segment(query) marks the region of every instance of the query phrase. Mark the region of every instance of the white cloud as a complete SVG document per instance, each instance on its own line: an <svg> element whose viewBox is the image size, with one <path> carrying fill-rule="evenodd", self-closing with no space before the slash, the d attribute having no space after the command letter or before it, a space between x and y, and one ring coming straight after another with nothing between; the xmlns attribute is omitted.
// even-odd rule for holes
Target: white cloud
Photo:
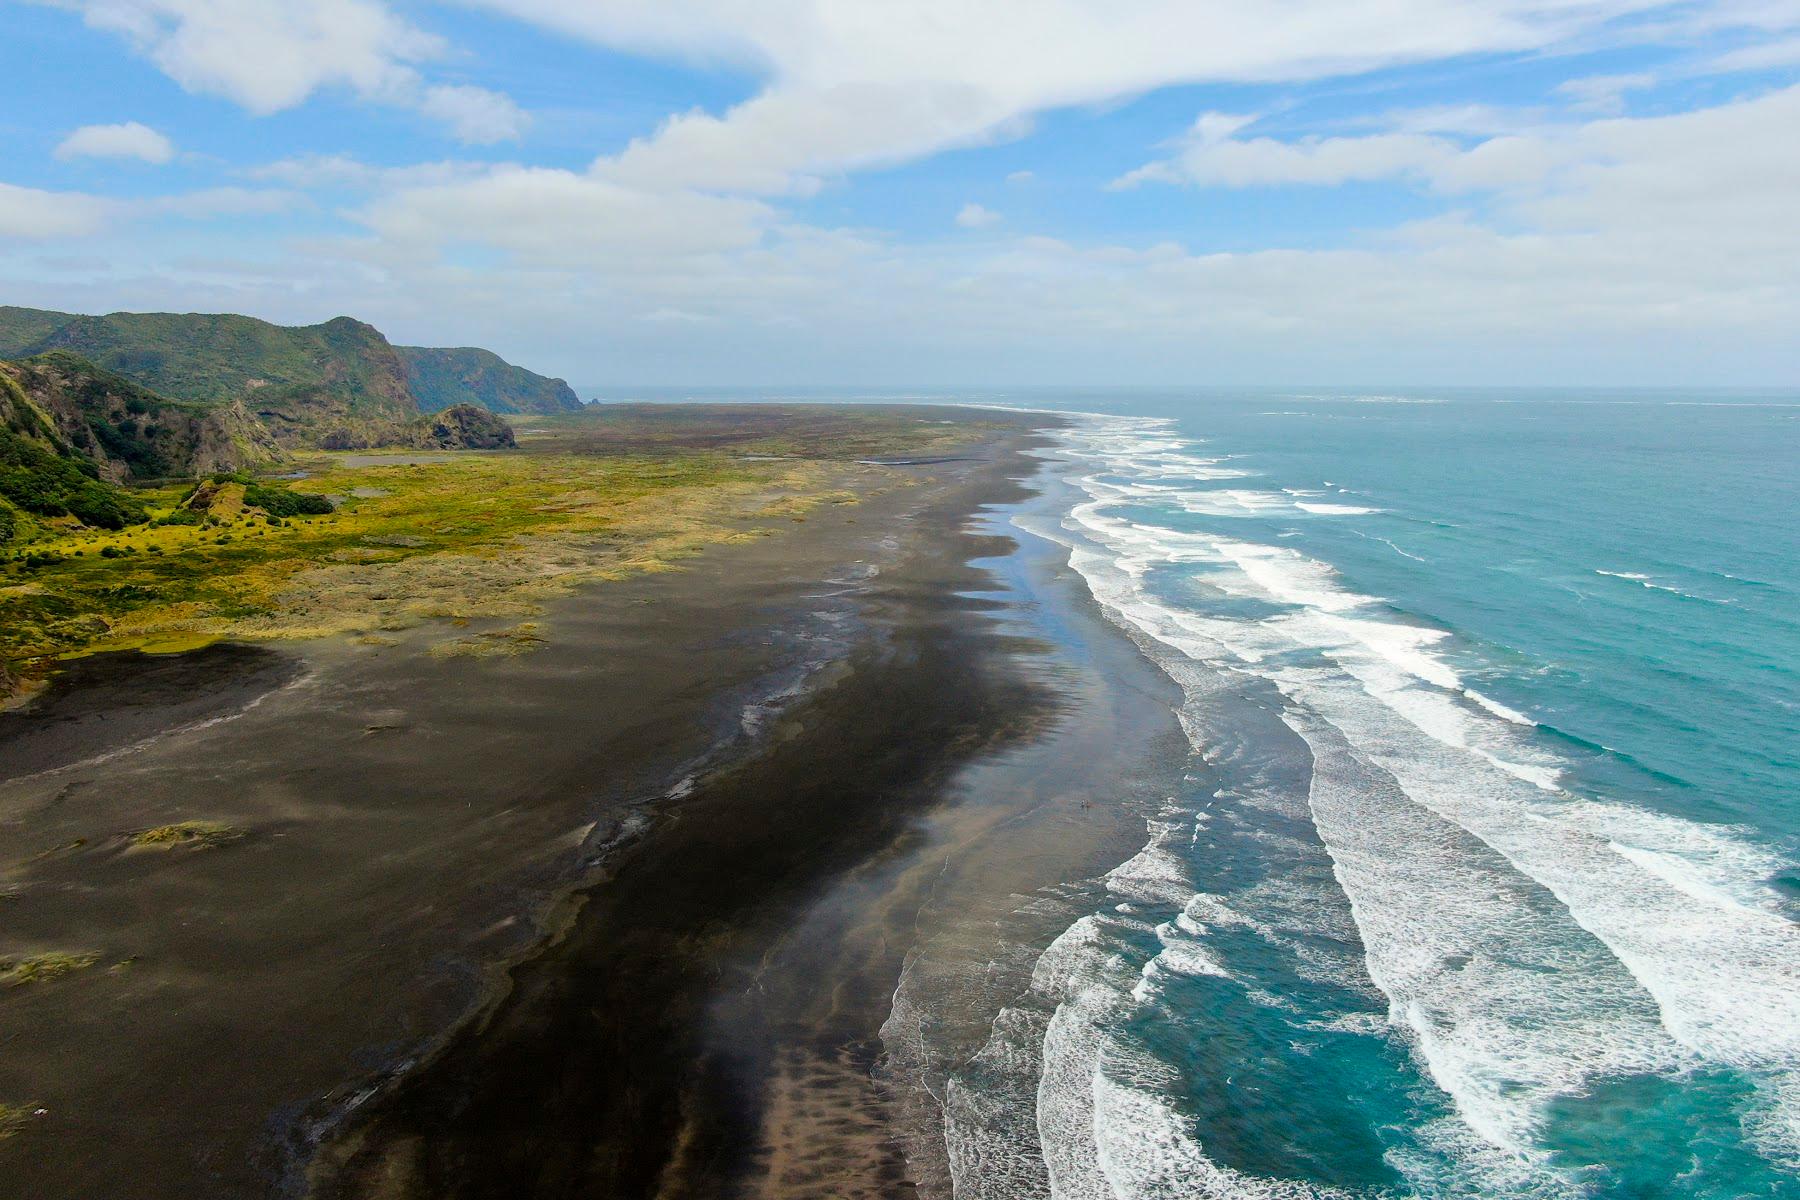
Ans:
<svg viewBox="0 0 1800 1200"><path fill-rule="evenodd" d="M1279 184L1333 185L1349 182L1428 174L1458 154L1457 145L1445 138L1416 134L1390 133L1365 136L1308 139L1291 143L1265 137L1244 140L1201 134L1173 158L1150 163L1126 174L1109 186L1126 189L1143 183L1189 183L1201 186L1240 187Z"/></svg>
<svg viewBox="0 0 1800 1200"><path fill-rule="evenodd" d="M249 178L303 188L362 187L370 185L380 178L381 170L349 156L340 154L304 154L245 169L241 172Z"/></svg>
<svg viewBox="0 0 1800 1200"><path fill-rule="evenodd" d="M111 299L62 307L156 306L178 285L184 303L303 318L352 310L403 336L495 342L565 374L727 379L1035 373L1042 378L1277 372L1394 377L1438 363L1467 379L1494 362L1504 374L1629 371L1683 352L1705 365L1728 343L1800 371L1800 234L1791 219L1799 104L1790 90L1677 117L1611 121L1468 105L1390 114L1385 125L1336 127L1337 137L1274 136L1285 117L1212 112L1135 178L1222 186L1397 179L1467 210L1325 248L1211 254L1182 245L1120 246L990 234L903 242L873 232L800 226L767 197L801 194L847 172L1013 135L1048 108L1106 102L1178 81L1291 81L1475 52L1596 44L1598 23L1651 0L1391 0L1377 7L1294 0L1275 19L1261 0L1147 0L1124 13L1097 0L886 3L808 0L476 0L613 47L741 64L763 81L754 97L721 113L685 112L586 170L450 162L386 168L335 155L286 159L243 174L278 187L358 192L354 232L239 265L161 263L151 239L119 239L122 282ZM438 46L359 34L375 66L354 71L316 55L273 99L330 87L417 109L440 84L421 73ZM474 140L516 135L515 109L458 92L435 112ZM0 230L15 230L59 215L60 197L0 190ZM183 60L181 79L251 106L259 90ZM120 11L200 12L201 0L107 0ZM155 27L137 43L160 54ZM333 2L386 13L373 0ZM113 210L89 210L91 231Z"/></svg>
<svg viewBox="0 0 1800 1200"><path fill-rule="evenodd" d="M977 203L971 202L964 205L955 217L955 222L959 227L971 229L986 228L1000 224L1003 219L1000 214Z"/></svg>
<svg viewBox="0 0 1800 1200"><path fill-rule="evenodd" d="M64 161L84 157L107 158L131 158L158 165L167 163L174 157L175 147L166 136L138 122L134 121L120 124L83 126L71 132L56 148L53 156Z"/></svg>
<svg viewBox="0 0 1800 1200"><path fill-rule="evenodd" d="M428 253L453 247L484 246L501 249L527 264L604 267L741 250L755 245L774 217L759 201L689 192L658 195L571 171L506 165L471 179L402 187L378 197L361 215L362 222L381 238Z"/></svg>
<svg viewBox="0 0 1800 1200"><path fill-rule="evenodd" d="M1760 42L1717 56L1706 63L1704 68L1711 73L1728 73L1741 71L1766 70L1800 65L1800 36Z"/></svg>
<svg viewBox="0 0 1800 1200"><path fill-rule="evenodd" d="M89 235L105 227L113 206L103 199L76 193L54 192L0 183L0 238L40 239Z"/></svg>
<svg viewBox="0 0 1800 1200"><path fill-rule="evenodd" d="M1033 182L1036 178L1035 172L1028 170L1017 170L1008 174L1005 178L1006 183L1013 185L1021 185Z"/></svg>
<svg viewBox="0 0 1800 1200"><path fill-rule="evenodd" d="M252 189L236 187L217 187L139 202L135 207L146 214L164 214L192 220L203 220L222 216L277 215L306 206L305 198L293 192L275 189Z"/></svg>
<svg viewBox="0 0 1800 1200"><path fill-rule="evenodd" d="M220 96L260 116L292 108L324 88L344 88L366 100L415 110L447 123L460 140L483 143L517 137L524 125L523 115L510 98L464 85L428 84L415 65L444 55L445 43L395 14L380 0L77 0L51 0L79 10L89 26L126 37L137 50L189 92Z"/></svg>
<svg viewBox="0 0 1800 1200"><path fill-rule="evenodd" d="M1557 86L1556 91L1573 99L1577 108L1605 112L1616 112L1621 110L1625 93L1650 87L1659 82L1654 74L1641 72L1586 77L1568 80Z"/></svg>
<svg viewBox="0 0 1800 1200"><path fill-rule="evenodd" d="M119 200L72 192L54 192L0 183L0 237L37 240L101 235L133 221L163 217L202 220L222 216L267 215L288 212L304 204L304 198L288 191L224 187L132 200Z"/></svg>
<svg viewBox="0 0 1800 1200"><path fill-rule="evenodd" d="M91 26L127 36L137 49L188 90L224 97L255 113L266 114L295 106L323 87L342 86L372 96L406 85L411 75L406 65L441 54L443 44L392 14L379 0L311 0L303 4L279 0L71 0Z"/></svg>
<svg viewBox="0 0 1800 1200"><path fill-rule="evenodd" d="M489 173L493 164L470 161L445 160L396 166L371 165L348 155L303 154L244 169L239 174L250 179L309 191L337 189L367 191L386 188L390 190L474 179Z"/></svg>
<svg viewBox="0 0 1800 1200"><path fill-rule="evenodd" d="M1703 195L1721 213L1755 196L1791 203L1800 189L1800 145L1790 135L1800 124L1800 86L1751 99L1677 115L1651 118L1610 118L1574 124L1540 125L1468 142L1432 134L1392 133L1288 141L1220 136L1218 123L1186 140L1174 155L1134 170L1114 183L1122 188L1151 181L1212 187L1339 184L1352 181L1405 180L1442 193L1504 192L1518 211L1565 211L1578 203L1598 221L1606 215L1581 198L1604 186L1622 218L1642 213L1649 195L1627 196L1626 191Z"/></svg>
<svg viewBox="0 0 1800 1200"><path fill-rule="evenodd" d="M447 123L460 141L472 144L488 144L519 139L529 122L527 114L513 101L503 94L477 87L464 85L435 85L425 89L419 107L422 114Z"/></svg>
<svg viewBox="0 0 1800 1200"><path fill-rule="evenodd" d="M762 93L722 114L684 113L595 168L610 178L653 186L786 193L814 188L821 177L1008 136L1027 128L1031 115L1052 108L1098 103L1176 83L1214 81L1294 81L1473 53L1541 48L1593 31L1611 17L1663 7L1662 0L1498 0L1477 6L1453 0L1392 0L1382 5L1346 5L1337 0L1293 0L1275 17L1262 0L1147 0L1124 9L1098 0L1075 0L1047 6L1034 0L942 0L830 2L823 0L616 0L578 5L559 0L476 0L485 7L626 50L691 58L731 59L757 69L769 80Z"/></svg>
<svg viewBox="0 0 1800 1200"><path fill-rule="evenodd" d="M1496 217L1443 216L1333 249L1203 253L1172 243L1140 248L1018 237L901 244L872 234L786 225L764 204L679 190L657 194L574 172L504 168L475 180L401 189L381 197L364 218L381 240L352 252L375 255L399 295L430 295L433 313L504 310L554 358L558 336L580 343L592 328L641 328L647 341L612 347L615 374L829 377L836 371L901 379L1028 368L1043 375L1142 371L1124 360L1159 363L1159 371L1388 376L1435 371L1442 378L1641 378L1678 359L1703 374L1726 337L1764 370L1800 370L1790 331L1800 325L1800 228L1788 218L1800 186L1800 151L1783 134L1800 123L1800 87L1674 117L1597 120L1465 140L1416 134L1335 139L1332 149L1242 136L1243 120L1205 122L1216 146L1270 142L1261 179L1366 177L1380 168L1446 192L1493 192ZM470 243L502 250L507 263L493 272L458 273L456 249ZM706 354L695 359L689 327L707 321Z"/></svg>

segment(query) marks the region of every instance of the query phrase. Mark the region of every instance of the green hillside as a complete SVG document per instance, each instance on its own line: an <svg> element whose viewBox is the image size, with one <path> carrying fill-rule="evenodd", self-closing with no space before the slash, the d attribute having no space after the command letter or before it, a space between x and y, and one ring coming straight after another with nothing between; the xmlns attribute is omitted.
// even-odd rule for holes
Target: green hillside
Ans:
<svg viewBox="0 0 1800 1200"><path fill-rule="evenodd" d="M61 438L51 415L28 395L10 372L0 370L0 545L27 534L39 519L71 518L95 528L116 529L144 520L142 503L125 491L100 479L97 465Z"/></svg>
<svg viewBox="0 0 1800 1200"><path fill-rule="evenodd" d="M58 349L0 368L53 424L60 443L94 463L102 477L117 483L245 469L280 460L284 455L268 431L241 402L206 404L171 400L69 352Z"/></svg>
<svg viewBox="0 0 1800 1200"><path fill-rule="evenodd" d="M344 316L315 326L283 327L237 314L114 314L98 317L75 317L27 348L29 353L67 349L174 400L213 404L241 400L280 437L303 440L323 429L374 421L407 420L419 412L408 388L404 368L394 348L377 329Z"/></svg>
<svg viewBox="0 0 1800 1200"><path fill-rule="evenodd" d="M25 359L48 352L67 351L171 400L203 405L239 403L284 443L312 445L326 438L367 445L427 414L462 404L500 412L548 413L579 410L579 400L565 382L534 374L480 348L395 347L374 327L344 316L313 326L288 327L234 314L122 313L94 317L0 305L0 358Z"/></svg>
<svg viewBox="0 0 1800 1200"><path fill-rule="evenodd" d="M460 404L470 404L498 413L548 413L580 410L581 402L564 380L542 376L512 364L492 352L478 348L431 348L402 346L397 348L405 365L412 394L425 412L435 412Z"/></svg>
<svg viewBox="0 0 1800 1200"><path fill-rule="evenodd" d="M11 306L0 305L0 358L24 357L32 348L59 328L77 318L72 314Z"/></svg>

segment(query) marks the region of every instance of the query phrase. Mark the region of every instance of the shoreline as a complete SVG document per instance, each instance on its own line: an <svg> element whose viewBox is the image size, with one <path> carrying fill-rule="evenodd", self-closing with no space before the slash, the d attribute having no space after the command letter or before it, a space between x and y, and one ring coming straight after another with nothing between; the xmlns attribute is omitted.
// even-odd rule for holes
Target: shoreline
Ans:
<svg viewBox="0 0 1800 1200"><path fill-rule="evenodd" d="M942 1087L987 1042L990 1024L1029 984L1034 959L1065 927L1075 894L1099 894L1103 875L1141 848L1146 821L1174 783L1168 764L1186 761L1171 685L1100 612L1059 546L1014 524L1020 504L1043 511L1063 501L1026 492L980 506L965 530L946 522L927 590L912 578L872 590L881 645L789 709L784 737L706 779L620 854L603 882L583 892L562 934L509 969L507 992L428 1062L354 1116L349 1135L326 1147L311 1194L325 1200L418 1197L632 1195L810 1198L951 1194Z"/></svg>
<svg viewBox="0 0 1800 1200"><path fill-rule="evenodd" d="M702 1194L753 1173L760 1113L741 1093L766 1077L779 1039L755 1037L739 1020L725 1045L713 1037L715 1006L741 990L768 986L765 957L819 885L883 852L934 801L955 765L1029 733L1047 714L1048 700L976 626L983 602L956 598L957 584L981 582L965 563L981 542L954 530L968 512L965 499L952 495L913 519L930 527L921 550L871 585L864 604L869 633L826 681L783 711L778 737L702 782L668 809L662 822L619 852L606 881L588 890L567 934L512 970L508 995L437 1060L411 1075L364 1123L343 1170L316 1194L324 1196L427 1195ZM897 1182L898 1164L883 1164L887 1184Z"/></svg>
<svg viewBox="0 0 1800 1200"><path fill-rule="evenodd" d="M606 873L678 804L705 804L706 783L684 793L684 779L722 743L785 745L787 714L847 685L830 664L860 635L894 648L896 632L856 610L876 585L950 623L979 620L987 602L955 600L957 589L980 580L966 556L1003 548L963 533L959 524L982 503L1007 497L1030 464L1015 455L1033 422L989 439L1001 462L912 466L924 484L864 501L837 527L770 544L716 547L675 575L653 574L582 590L554 607L555 645L540 654L502 660L434 659L403 634L393 646L347 648L331 641L287 645L307 673L235 719L201 728L185 722L115 758L0 782L0 833L20 942L91 946L96 968L5 997L19 1028L45 1035L0 1065L0 1096L47 1109L0 1146L6 1169L46 1196L104 1193L127 1175L144 1195L261 1195L277 1177L294 1193L307 1151L304 1130L479 1010L501 962L527 961L541 937L523 914L553 912L573 863L580 877L612 845ZM223 847L140 851L120 838L131 829L182 818L229 825L235 839ZM937 580L892 569L918 542L965 550ZM946 768L934 751L916 768L920 809ZM594 691L635 678L658 680L648 695ZM913 510L935 504L941 523L926 530ZM1025 704L999 689L993 713Z"/></svg>

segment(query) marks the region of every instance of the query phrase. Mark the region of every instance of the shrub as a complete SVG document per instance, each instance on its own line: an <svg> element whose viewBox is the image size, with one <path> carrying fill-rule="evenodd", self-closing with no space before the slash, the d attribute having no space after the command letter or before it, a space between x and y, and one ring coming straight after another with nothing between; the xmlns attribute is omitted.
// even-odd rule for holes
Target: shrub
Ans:
<svg viewBox="0 0 1800 1200"><path fill-rule="evenodd" d="M49 517L71 515L91 526L114 530L146 520L142 503L122 490L97 480L95 466L85 459L71 460L6 431L0 429L0 498L22 511Z"/></svg>
<svg viewBox="0 0 1800 1200"><path fill-rule="evenodd" d="M246 488L244 501L247 506L260 508L271 517L282 518L304 515L327 514L335 510L327 497L310 493L296 492L288 488L254 483Z"/></svg>

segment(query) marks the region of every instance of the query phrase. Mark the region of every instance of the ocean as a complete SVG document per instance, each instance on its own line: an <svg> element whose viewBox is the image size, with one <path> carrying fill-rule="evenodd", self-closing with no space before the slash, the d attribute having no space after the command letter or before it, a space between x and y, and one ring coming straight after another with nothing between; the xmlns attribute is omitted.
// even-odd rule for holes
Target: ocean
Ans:
<svg viewBox="0 0 1800 1200"><path fill-rule="evenodd" d="M1108 873L1037 960L1029 991L995 1020L988 1046L946 1087L945 1137L958 1196L1007 1195L1007 1156L1041 1153L1050 1195L1073 1198L1395 1196L1730 1198L1800 1196L1800 557L1800 393L1214 390L981 396L997 404L1081 413L1044 453L1043 497L1008 514L1021 537L1048 541L1080 575L1103 611L1177 684L1190 753L1137 852ZM994 1123L967 1119L995 1062L1037 1076L1030 1148L997 1145Z"/></svg>

